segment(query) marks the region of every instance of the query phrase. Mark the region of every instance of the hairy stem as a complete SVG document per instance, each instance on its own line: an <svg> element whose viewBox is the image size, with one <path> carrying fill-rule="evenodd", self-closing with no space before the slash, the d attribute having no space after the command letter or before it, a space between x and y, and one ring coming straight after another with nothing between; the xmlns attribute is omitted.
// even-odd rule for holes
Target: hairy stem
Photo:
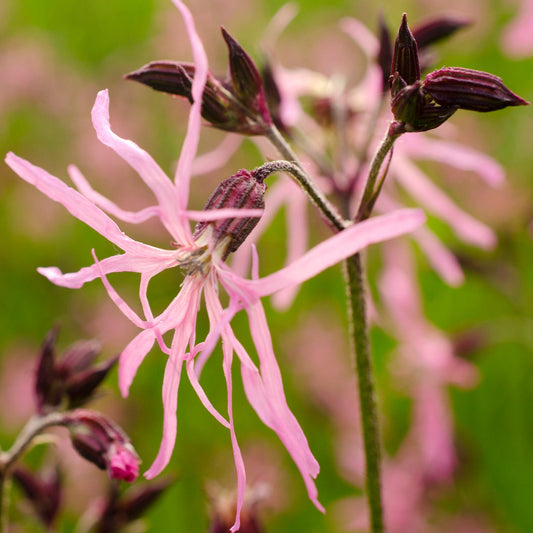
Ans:
<svg viewBox="0 0 533 533"><path fill-rule="evenodd" d="M369 217L374 204L377 198L376 189L376 183L378 179L382 165L388 153L391 151L395 141L399 136L399 134L392 134L388 131L381 143L371 162L369 173L358 211L355 220L360 221ZM382 184L384 175L379 182Z"/></svg>
<svg viewBox="0 0 533 533"><path fill-rule="evenodd" d="M62 425L64 421L64 416L60 413L52 413L42 416L37 415L31 418L24 427L9 450L5 452L0 452L0 533L7 531L7 525L8 492L6 489L6 484L10 477L10 471L15 462L17 461L31 443L35 437L39 435L43 430L51 426L58 425Z"/></svg>
<svg viewBox="0 0 533 533"><path fill-rule="evenodd" d="M360 253L346 259L347 293L351 335L355 357L355 365L358 382L359 396L366 465L366 486L372 533L380 533L384 532L381 492L381 460L378 419L373 380L373 372L368 331L363 268Z"/></svg>
<svg viewBox="0 0 533 533"><path fill-rule="evenodd" d="M366 485L372 533L384 533L381 491L381 458L376 404L374 396L373 373L367 322L363 270L360 253L346 259L347 293L352 344L355 355L355 367L357 372L366 466ZM289 172L304 189L335 231L340 231L350 223L337 213L336 209L330 209L330 203L316 188L294 153L277 129L273 129L268 137L288 161L268 163L264 166L272 165L276 168ZM370 192L368 196L370 200L382 164L396 137L387 135L380 150L374 157L371 169L373 173ZM347 205L349 198L345 198Z"/></svg>

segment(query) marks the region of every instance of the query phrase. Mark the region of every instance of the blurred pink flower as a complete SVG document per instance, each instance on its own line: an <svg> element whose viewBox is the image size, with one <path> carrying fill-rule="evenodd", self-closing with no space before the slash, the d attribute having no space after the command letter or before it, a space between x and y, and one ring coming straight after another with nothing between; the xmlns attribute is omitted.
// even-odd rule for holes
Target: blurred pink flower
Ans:
<svg viewBox="0 0 533 533"><path fill-rule="evenodd" d="M311 452L301 427L287 405L266 319L260 298L299 284L370 244L391 238L413 230L424 222L424 215L418 210L405 210L354 225L323 242L287 267L261 279L246 280L230 270L223 262L224 251L208 229L195 241L188 220L210 221L235 217L258 216L258 210L234 209L229 208L199 212L187 211L191 170L197 148L201 124L200 105L207 72L207 60L189 11L179 0L173 0L183 16L191 40L196 69L192 90L194 99L189 116L189 123L174 181L170 180L150 156L131 141L123 139L112 132L109 122L109 102L107 90L98 94L93 110L93 122L98 138L134 168L156 197L158 204L136 212L124 211L111 201L93 190L77 168L69 166L69 173L80 192L69 187L52 175L11 153L5 158L8 165L20 176L52 199L64 205L70 212L125 252L99 261L95 258L95 263L74 273L63 274L57 267L40 268L39 272L58 285L75 289L100 276L114 304L142 331L122 351L119 368L119 382L122 393L126 395L139 366L156 341L168 358L163 384L164 426L160 451L145 476L150 478L160 473L169 462L176 438L177 395L181 372L184 364L190 381L204 405L217 420L230 430L238 481L237 517L231 531L238 531L245 486L245 471L233 424L231 365L234 351L240 359L243 382L248 399L262 421L277 433L302 474L310 498L318 509L324 510L317 498L317 490L313 480L319 472L319 466ZM219 413L211 403L198 381L200 369L216 344L218 337L222 337L223 369L227 385L228 419ZM181 264L187 272L181 290L161 314L154 316L146 293L152 276ZM157 215L177 245L173 250L161 249L130 239L105 212L123 221L137 224ZM124 271L141 273L139 296L145 318L141 318L117 293L106 278L108 273ZM231 329L230 320L240 309L245 309L260 363L257 367ZM196 317L203 293L211 328L205 343L196 343ZM230 297L228 309L224 310L218 296L219 281ZM174 332L170 348L166 344L163 335L170 330Z"/></svg>
<svg viewBox="0 0 533 533"><path fill-rule="evenodd" d="M521 0L519 10L515 17L505 29L501 39L502 48L504 52L511 56L518 57L523 57L530 56L533 52L533 0Z"/></svg>

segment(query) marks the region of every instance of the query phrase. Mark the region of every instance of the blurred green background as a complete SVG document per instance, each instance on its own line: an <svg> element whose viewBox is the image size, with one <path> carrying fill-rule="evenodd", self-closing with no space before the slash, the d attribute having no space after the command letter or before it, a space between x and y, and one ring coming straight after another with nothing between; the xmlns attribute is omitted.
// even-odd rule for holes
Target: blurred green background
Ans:
<svg viewBox="0 0 533 533"><path fill-rule="evenodd" d="M421 257L420 278L428 318L455 340L481 332L481 341L466 354L480 368L480 384L470 390L451 389L459 463L454 479L434 496L433 518L438 532L439 517L464 513L478 518L489 531L512 533L533 531L533 414L533 266L532 221L533 118L528 107L482 116L456 116L457 134L466 144L490 154L505 166L509 183L501 190L488 191L470 175L460 182L435 165L426 167L462 206L495 228L500 244L489 254L458 244L446 229L435 226L447 243L462 258L468 280L456 290L444 285ZM148 150L165 171L171 172L183 138L186 105L121 79L123 75L154 59L190 59L190 51L179 14L168 0L93 0L82 6L69 0L1 0L0 13L0 152L13 151L66 180L66 165L76 163L96 188L132 208L144 205L139 181L126 165L97 142L90 123L90 112L97 90L110 88L112 124L117 132ZM56 287L35 272L37 266L58 265L64 271L73 271L91 262L90 249L95 248L100 259L114 252L110 244L35 191L4 166L0 168L1 277L0 369L32 358L50 326L61 323L61 348L80 338L99 337L108 356L120 351L136 331L109 302L99 281L75 291ZM490 71L501 76L509 87L531 102L533 57L519 60L504 57L499 42L503 29L516 13L516 3L482 0L471 3L433 0L389 1L381 6L370 2L338 0L327 2L301 0L299 15L281 39L277 49L285 65L312 67L324 41L336 35L337 19L354 15L374 30L379 9L393 30L405 10L413 22L425 16L454 12L472 17L473 25L439 47L439 65L455 65ZM337 266L304 286L289 313L274 312L266 301L268 318L291 406L304 429L322 470L318 480L320 499L327 508L341 498L360 493L340 476L334 456L334 432L327 416L316 409L290 362L295 336L310 321L341 330L346 324L341 270ZM178 479L146 517L152 531L204 532L209 527L205 485L211 479L230 489L233 483L231 447L227 432L205 411L185 378L180 388L178 441L169 469ZM297 471L274 434L263 426L248 404L235 371L235 399L238 437L245 451L255 449L280 485L272 487L282 501L261 512L267 532L342 532L330 513L321 516L310 504ZM155 349L141 368L128 399L120 398L114 373L107 382L108 392L94 405L122 422L147 467L158 450L162 415L160 391L164 359ZM214 72L224 73L227 62L218 27L223 24L257 58L257 39L283 1L189 1ZM395 448L408 423L409 401L395 385L386 365L396 341L376 328L372 332L386 445ZM285 237L282 213L261 242L264 271L282 265ZM223 406L225 394L217 359L207 367L203 378L215 404ZM228 172L262 163L256 149L249 143L230 161ZM171 273L152 288L156 308L168 301L180 281ZM338 50L342 61L330 63L332 69L358 77L357 53ZM6 449L25 419L4 422L0 413L0 444ZM200 208L209 190L224 176L210 175L191 199ZM137 281L127 276L113 279L118 289L135 301ZM72 531L81 502L66 509L59 530ZM206 128L201 151L214 147L224 135ZM166 246L166 235L154 227L138 231ZM313 242L326 235L317 222ZM245 319L238 318L236 328L245 328ZM31 372L26 370L24 383L31 383ZM106 474L93 472L103 482ZM12 410L5 400L2 411ZM205 317L198 328L205 332Z"/></svg>

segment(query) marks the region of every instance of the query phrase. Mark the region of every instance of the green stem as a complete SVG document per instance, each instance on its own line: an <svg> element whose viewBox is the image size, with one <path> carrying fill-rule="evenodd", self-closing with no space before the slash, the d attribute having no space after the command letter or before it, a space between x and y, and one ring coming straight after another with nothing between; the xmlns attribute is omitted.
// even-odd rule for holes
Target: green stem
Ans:
<svg viewBox="0 0 533 533"><path fill-rule="evenodd" d="M0 533L7 532L7 513L9 497L5 486L10 478L10 471L15 462L17 461L36 436L40 434L45 429L51 426L58 425L62 425L64 421L64 416L60 413L52 413L42 416L35 416L30 419L19 434L11 448L5 452L0 452Z"/></svg>
<svg viewBox="0 0 533 533"><path fill-rule="evenodd" d="M392 134L388 131L381 143L371 162L369 173L356 218L357 222L363 220L369 217L374 203L377 197L376 194L376 183L378 179L383 162L389 152L392 148L395 141L399 136L399 134ZM382 182L383 178L379 181Z"/></svg>
<svg viewBox="0 0 533 533"><path fill-rule="evenodd" d="M351 334L355 356L355 365L358 382L361 418L366 464L366 486L372 533L380 533L384 532L381 492L381 460L378 419L373 380L373 373L367 322L363 269L360 253L346 259L347 283L347 292Z"/></svg>
<svg viewBox="0 0 533 533"><path fill-rule="evenodd" d="M367 321L363 271L360 254L356 254L346 260L347 284L347 293L349 308L351 336L358 379L361 416L366 464L366 485L372 533L384 533L381 491L381 477L379 436L376 403L374 396L373 374ZM294 164L283 162L287 165L297 168L300 172L290 172L294 176L304 173L305 180L296 179L309 195L315 194L306 189L307 183L313 185L311 179L304 170L293 151L276 129L272 129L271 133L268 137L279 150L282 155ZM387 135L371 165L371 188L368 196L370 200L382 164L396 137ZM339 215L333 215L329 208L330 204L316 201L312 196L313 201L336 231L341 231L348 223ZM317 189L313 186L311 190Z"/></svg>

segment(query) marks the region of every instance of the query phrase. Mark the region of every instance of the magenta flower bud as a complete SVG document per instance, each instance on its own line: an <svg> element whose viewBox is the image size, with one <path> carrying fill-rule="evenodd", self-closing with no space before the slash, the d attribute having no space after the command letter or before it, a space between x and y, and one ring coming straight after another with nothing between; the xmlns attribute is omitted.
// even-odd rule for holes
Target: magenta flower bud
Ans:
<svg viewBox="0 0 533 533"><path fill-rule="evenodd" d="M235 95L246 108L250 109L261 118L264 124L271 124L272 122L267 106L261 76L254 62L237 41L222 27L221 31L228 48L230 73Z"/></svg>
<svg viewBox="0 0 533 533"><path fill-rule="evenodd" d="M70 428L72 444L78 453L87 460L91 462L101 469L106 469L110 478L132 482L137 478L140 460L128 437L118 425L103 415L94 411L78 409L65 415L65 425Z"/></svg>
<svg viewBox="0 0 533 533"><path fill-rule="evenodd" d="M526 101L511 91L505 86L500 78L490 73L457 67L446 67L430 73L426 78L423 85L423 90L435 100L440 106L455 106L462 109L484 112L494 111L510 106L529 105Z"/></svg>
<svg viewBox="0 0 533 533"><path fill-rule="evenodd" d="M260 172L241 169L234 175L221 182L211 196L205 206L204 210L228 208L264 209L264 195L266 188L264 177ZM208 227L212 229L212 238L217 244L223 242L224 248L222 255L223 260L232 252L237 250L259 221L259 217L242 217L225 219L209 222L199 222L195 229L193 237L198 241Z"/></svg>
<svg viewBox="0 0 533 533"><path fill-rule="evenodd" d="M416 41L408 26L406 14L404 13L395 42L391 70L392 77L397 73L405 85L411 85L420 79L420 68L418 56L418 49ZM394 97L400 88L397 84L393 84L392 91Z"/></svg>

